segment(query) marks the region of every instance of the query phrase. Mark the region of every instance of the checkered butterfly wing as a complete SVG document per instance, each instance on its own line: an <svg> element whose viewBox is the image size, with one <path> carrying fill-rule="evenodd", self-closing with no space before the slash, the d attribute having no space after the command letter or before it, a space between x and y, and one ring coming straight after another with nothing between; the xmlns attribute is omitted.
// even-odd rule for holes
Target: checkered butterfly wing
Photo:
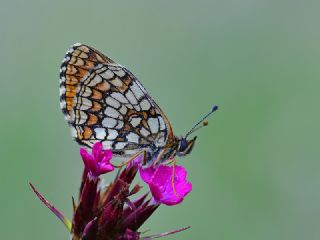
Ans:
<svg viewBox="0 0 320 240"><path fill-rule="evenodd" d="M105 64L114 63L113 61L98 51L91 47L87 46L83 44L77 43L72 46L67 52L60 68L60 102L61 108L64 114L67 121L70 120L70 116L74 103L74 99L76 95L78 86L80 82L88 73L91 70L98 64Z"/></svg>
<svg viewBox="0 0 320 240"><path fill-rule="evenodd" d="M130 71L111 60L107 63L103 63L97 62L91 70L79 81L68 121L72 129L72 135L78 143L84 146L91 147L97 141L101 141L104 147L113 150L114 154L121 156L126 156L134 154L143 149L147 150L153 147L162 147L167 143L173 141L173 134L170 124L165 115L154 101L148 94L145 89L139 81Z"/></svg>

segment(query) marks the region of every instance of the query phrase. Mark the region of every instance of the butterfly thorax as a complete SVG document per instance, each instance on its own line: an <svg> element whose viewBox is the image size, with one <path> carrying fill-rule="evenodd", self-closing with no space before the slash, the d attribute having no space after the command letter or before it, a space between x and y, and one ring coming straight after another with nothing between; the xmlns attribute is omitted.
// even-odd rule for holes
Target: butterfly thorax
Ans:
<svg viewBox="0 0 320 240"><path fill-rule="evenodd" d="M172 160L175 156L184 156L190 153L191 152L195 142L196 138L195 136L193 139L189 140L183 137L177 138L179 137L174 137L174 141L170 142L169 142L165 145L164 146L154 147L154 151L150 152L148 152L148 162L152 162L151 163L156 165L160 164L165 163Z"/></svg>

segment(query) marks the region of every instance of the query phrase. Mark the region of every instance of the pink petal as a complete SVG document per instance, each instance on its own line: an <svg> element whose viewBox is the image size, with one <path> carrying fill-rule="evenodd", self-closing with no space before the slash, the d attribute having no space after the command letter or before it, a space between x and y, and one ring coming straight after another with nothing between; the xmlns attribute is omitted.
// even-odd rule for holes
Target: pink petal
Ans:
<svg viewBox="0 0 320 240"><path fill-rule="evenodd" d="M152 167L143 169L142 167L140 168L139 169L140 175L143 181L147 183L151 182L153 176L156 170L153 168Z"/></svg>
<svg viewBox="0 0 320 240"><path fill-rule="evenodd" d="M94 157L98 160L100 157L102 149L102 144L101 142L97 142L93 145L92 149L92 153Z"/></svg>
<svg viewBox="0 0 320 240"><path fill-rule="evenodd" d="M94 157L85 150L86 149L80 148L80 154L87 169L88 168L90 171L93 168L95 168L95 161Z"/></svg>
<svg viewBox="0 0 320 240"><path fill-rule="evenodd" d="M156 185L152 183L150 183L149 186L150 191L153 197L157 202L161 202L161 199L163 199L163 193L159 187L159 186Z"/></svg>
<svg viewBox="0 0 320 240"><path fill-rule="evenodd" d="M87 158L89 154L88 153L84 148L80 148L80 154L82 158L82 159L86 159Z"/></svg>
<svg viewBox="0 0 320 240"><path fill-rule="evenodd" d="M155 173L153 177L153 182L155 182L159 185L163 186L168 184L168 180L169 181L171 182L173 175L173 167L171 166L166 166L160 165Z"/></svg>
<svg viewBox="0 0 320 240"><path fill-rule="evenodd" d="M140 168L140 173L141 177L149 186L151 192L155 200L161 203L168 205L174 205L178 204L183 201L184 197L192 190L192 184L186 180L187 175L187 171L181 166L165 166L161 165L156 168L151 167L146 169ZM172 179L174 176L174 181ZM174 182L174 187L172 186Z"/></svg>
<svg viewBox="0 0 320 240"><path fill-rule="evenodd" d="M179 179L186 179L187 175L187 172L184 167L180 166L176 166L175 169L175 177Z"/></svg>
<svg viewBox="0 0 320 240"><path fill-rule="evenodd" d="M104 151L104 155L103 159L104 161L108 161L111 160L113 155L112 156L112 151L110 150L106 150Z"/></svg>
<svg viewBox="0 0 320 240"><path fill-rule="evenodd" d="M99 166L99 170L101 174L113 171L114 169L114 167L112 165L108 164L102 164Z"/></svg>
<svg viewBox="0 0 320 240"><path fill-rule="evenodd" d="M165 198L161 200L161 203L166 205L169 206L173 206L178 204L182 202L183 200L183 198Z"/></svg>
<svg viewBox="0 0 320 240"><path fill-rule="evenodd" d="M92 154L88 153L85 149L81 148L80 149L80 153L84 162L85 166L87 170L93 177L97 177L102 174L113 171L114 167L110 164L110 161L112 157L112 151L108 150L103 151L101 142L96 142L93 147L92 150Z"/></svg>
<svg viewBox="0 0 320 240"><path fill-rule="evenodd" d="M170 187L169 185L167 191L163 193L163 196L161 200L162 203L170 206L178 204L182 202L184 198L192 189L192 184L188 182L184 182L183 184L175 184L175 191L173 190L172 183Z"/></svg>

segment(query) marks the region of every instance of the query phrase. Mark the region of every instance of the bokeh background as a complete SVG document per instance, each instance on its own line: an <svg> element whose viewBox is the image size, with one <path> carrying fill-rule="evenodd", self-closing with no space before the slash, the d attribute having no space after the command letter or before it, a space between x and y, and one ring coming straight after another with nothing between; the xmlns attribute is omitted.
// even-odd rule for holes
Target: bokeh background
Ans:
<svg viewBox="0 0 320 240"><path fill-rule="evenodd" d="M64 227L35 197L28 187L28 181L32 181L44 195L70 218L72 210L71 195L77 196L82 163L78 153L79 147L71 140L68 129L59 108L58 74L60 64L68 47L76 41L92 45L131 70L141 81L169 117L177 135L183 135L199 117L210 109L212 104L218 104L221 108L210 120L208 127L199 131L197 145L191 155L178 161L188 169L194 189L181 205L174 207L161 207L149 220L142 230L151 229L151 234L190 225L192 229L167 239L271 240L283 240L320 239L320 155L319 151L320 121L319 103L320 80L320 28L319 1L281 0L196 0L159 0L87 1L1 0L0 13L0 102L1 110L0 225L1 239L13 240L20 239L69 239Z"/></svg>

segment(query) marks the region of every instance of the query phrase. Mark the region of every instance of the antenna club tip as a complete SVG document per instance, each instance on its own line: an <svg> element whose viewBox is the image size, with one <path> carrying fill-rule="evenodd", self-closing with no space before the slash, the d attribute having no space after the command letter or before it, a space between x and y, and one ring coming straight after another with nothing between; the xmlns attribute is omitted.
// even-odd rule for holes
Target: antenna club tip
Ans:
<svg viewBox="0 0 320 240"><path fill-rule="evenodd" d="M213 112L217 110L218 110L219 107L217 105L213 105L212 109L212 113Z"/></svg>
<svg viewBox="0 0 320 240"><path fill-rule="evenodd" d="M208 124L208 120L204 120L203 122L203 126L207 126Z"/></svg>

